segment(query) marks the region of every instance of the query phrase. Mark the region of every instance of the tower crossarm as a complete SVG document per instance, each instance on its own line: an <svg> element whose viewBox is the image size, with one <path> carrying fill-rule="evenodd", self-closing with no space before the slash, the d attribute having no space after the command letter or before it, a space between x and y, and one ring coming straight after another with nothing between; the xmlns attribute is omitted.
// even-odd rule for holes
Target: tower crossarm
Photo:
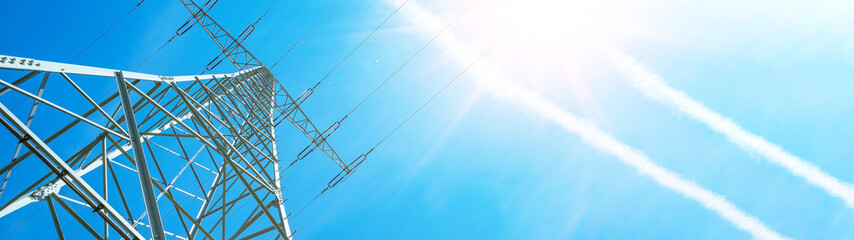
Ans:
<svg viewBox="0 0 854 240"><path fill-rule="evenodd" d="M315 126L293 98L284 87L255 56L250 53L235 37L230 34L220 25L201 7L191 0L181 0L182 4L186 7L193 17L205 31L211 37L222 52L232 63L239 71L250 68L261 67L262 74L268 74L276 89L273 95L284 97L284 103L276 105L274 110L279 116L267 116L274 120L277 118L283 117L289 121L312 142L311 144L322 151L346 172L350 171L348 164L344 162L327 141L326 135ZM233 89L233 91L248 95L253 95L254 91L247 89Z"/></svg>

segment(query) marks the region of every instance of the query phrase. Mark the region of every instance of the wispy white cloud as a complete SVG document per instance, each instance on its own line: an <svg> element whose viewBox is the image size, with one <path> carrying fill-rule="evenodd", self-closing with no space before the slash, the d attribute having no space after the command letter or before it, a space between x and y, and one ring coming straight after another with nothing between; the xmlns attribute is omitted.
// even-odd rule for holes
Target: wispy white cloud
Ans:
<svg viewBox="0 0 854 240"><path fill-rule="evenodd" d="M761 239L785 239L782 235L770 229L755 217L748 215L729 202L723 197L654 163L643 153L630 147L597 128L593 124L580 119L531 91L514 84L509 75L486 61L481 61L478 65L469 70L476 80L484 89L500 98L520 106L543 118L555 123L568 132L578 135L582 140L599 150L614 156L623 163L634 168L642 174L651 178L658 184L699 203L706 208L713 211L738 228L750 233L753 237ZM422 32L427 34L431 34L440 28L442 24L429 10L422 7L411 0L406 7L401 10L402 15ZM469 64L477 55L451 33L447 32L441 36L436 41L449 56L462 66ZM389 4L396 5L399 1L388 0Z"/></svg>
<svg viewBox="0 0 854 240"><path fill-rule="evenodd" d="M576 134L589 144L599 150L614 156L623 163L634 168L642 174L652 178L657 184L674 191L701 204L706 208L713 211L740 229L748 232L758 239L784 239L784 237L766 226L756 218L745 213L721 196L654 163L643 153L623 143L589 123L581 120L532 92L508 82L491 79L476 78L501 98L520 105L561 126L564 130Z"/></svg>
<svg viewBox="0 0 854 240"><path fill-rule="evenodd" d="M763 157L772 163L779 165L793 174L822 189L834 197L841 198L849 208L854 209L854 188L850 185L825 173L817 167L789 153L782 148L757 135L748 132L731 119L724 116L706 107L701 103L691 98L684 93L671 87L658 75L650 71L631 57L622 53L611 52L611 56L623 75L636 87L640 89L647 97L668 105L690 117L706 125L715 131L727 136L731 142L750 152Z"/></svg>

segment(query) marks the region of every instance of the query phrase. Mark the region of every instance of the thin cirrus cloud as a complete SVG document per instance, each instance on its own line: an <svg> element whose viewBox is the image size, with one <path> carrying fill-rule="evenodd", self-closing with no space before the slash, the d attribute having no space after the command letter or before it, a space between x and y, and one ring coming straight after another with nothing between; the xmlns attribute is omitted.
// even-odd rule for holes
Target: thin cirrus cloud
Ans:
<svg viewBox="0 0 854 240"><path fill-rule="evenodd" d="M854 189L848 184L836 178L825 173L817 167L789 153L782 148L761 137L747 131L732 120L706 107L701 103L691 98L684 93L671 87L659 76L646 68L631 57L623 53L611 52L611 58L623 76L631 82L633 86L641 90L645 96L672 107L692 118L706 125L715 131L726 136L731 142L748 151L757 154L787 170L792 174L802 178L807 182L820 188L835 197L842 199L848 207L854 209Z"/></svg>
<svg viewBox="0 0 854 240"><path fill-rule="evenodd" d="M687 198L696 201L740 229L759 239L787 239L767 226L758 219L745 213L721 196L652 162L645 154L621 142L610 135L600 130L593 125L580 119L531 91L512 83L509 75L484 60L469 71L484 90L502 99L530 110L541 117L558 125L565 131L576 134L586 143L599 150L615 157L624 164L629 165L645 176L652 178L657 184L678 193ZM401 9L401 14L422 33L428 34L437 30L442 24L431 11L410 0L407 7ZM472 60L477 58L477 54L467 47L449 31L437 38L436 43L440 44L442 48L458 65L465 66L470 64ZM388 0L387 3L392 6L397 6L400 1Z"/></svg>

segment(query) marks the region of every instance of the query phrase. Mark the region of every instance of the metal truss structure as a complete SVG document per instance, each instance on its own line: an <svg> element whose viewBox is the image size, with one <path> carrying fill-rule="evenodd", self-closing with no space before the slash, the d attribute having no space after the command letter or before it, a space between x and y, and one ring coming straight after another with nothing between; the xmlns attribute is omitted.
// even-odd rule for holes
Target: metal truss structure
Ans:
<svg viewBox="0 0 854 240"><path fill-rule="evenodd" d="M17 93L33 101L28 109L9 109L9 102L0 102L0 123L7 132L0 133L1 138L12 138L17 144L12 159L2 163L3 188L0 192L0 218L33 203L47 204L58 238L78 238L63 230L69 224L80 225L95 239L121 238L126 239L248 239L258 237L292 239L281 184L282 165L278 157L275 127L288 120L312 142L297 156L298 160L319 149L342 170L327 186L332 187L346 177L363 160L363 156L351 162L343 162L326 139L337 127L337 123L320 132L298 105L309 96L293 98L267 68L195 3L182 1L184 5L236 68L236 73L187 76L163 76L0 55L0 69L22 72L23 76L10 82L0 79L0 94ZM67 90L53 96L44 94L45 86L51 76L60 77ZM114 90L105 94L103 100L93 98L92 82L98 85L114 85ZM14 172L15 167L26 163L46 167L42 172ZM41 76L40 88L29 91L22 85ZM16 182L17 189L6 188L6 182ZM70 223L61 219L70 217L76 221ZM43 115L51 120L39 120Z"/></svg>

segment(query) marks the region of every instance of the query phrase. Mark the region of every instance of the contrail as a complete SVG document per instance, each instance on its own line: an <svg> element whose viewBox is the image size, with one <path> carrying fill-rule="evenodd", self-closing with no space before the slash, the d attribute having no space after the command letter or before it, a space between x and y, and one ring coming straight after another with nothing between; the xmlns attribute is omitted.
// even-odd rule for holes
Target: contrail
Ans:
<svg viewBox="0 0 854 240"><path fill-rule="evenodd" d="M706 208L713 211L738 228L751 234L756 239L786 239L782 235L768 228L758 219L743 212L723 197L654 163L643 153L632 148L600 130L590 123L583 121L533 92L512 83L509 75L485 61L470 70L477 82L485 89L498 97L521 106L557 124L567 131L578 135L583 141L601 151L614 156L623 163L633 167L642 174L651 178L659 185L672 190L688 198L698 202ZM478 55L468 48L451 33L447 32L437 39L437 43L442 45L444 51L462 67L474 60ZM427 34L441 27L440 21L428 10L411 0L408 7L402 10L403 15L416 26L421 26L421 31ZM395 2L390 0L386 2Z"/></svg>
<svg viewBox="0 0 854 240"><path fill-rule="evenodd" d="M581 120L528 90L507 82L483 79L478 77L478 81L483 83L488 90L493 92L501 98L526 107L544 118L556 123L565 130L579 135L585 142L599 150L616 157L623 163L633 167L642 174L652 178L657 184L681 194L686 197L700 203L706 208L715 212L738 228L748 232L756 239L785 239L783 236L767 227L755 217L747 215L723 197L706 189L694 182L683 178L676 174L654 163L644 153L632 148L600 130L591 124Z"/></svg>
<svg viewBox="0 0 854 240"><path fill-rule="evenodd" d="M706 125L715 131L728 137L731 142L748 151L759 155L773 163L781 166L793 174L822 189L831 195L842 199L848 207L854 209L854 188L850 185L825 173L817 167L787 152L781 147L771 143L763 138L747 131L732 120L706 107L701 103L689 97L684 93L671 87L658 75L648 70L629 56L621 53L611 53L612 58L621 72L633 85L641 90L648 97L672 107L694 119Z"/></svg>

